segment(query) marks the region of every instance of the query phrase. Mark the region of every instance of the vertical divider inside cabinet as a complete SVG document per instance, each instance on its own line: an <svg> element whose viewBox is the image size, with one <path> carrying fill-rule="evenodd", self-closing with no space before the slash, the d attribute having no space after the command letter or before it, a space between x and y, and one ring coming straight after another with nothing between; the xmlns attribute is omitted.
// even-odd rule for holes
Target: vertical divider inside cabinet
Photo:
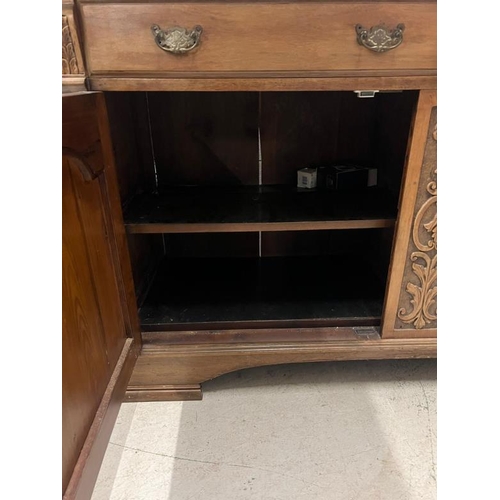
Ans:
<svg viewBox="0 0 500 500"><path fill-rule="evenodd" d="M305 167L313 167L335 161L338 157L342 95L338 92L264 92L261 97L260 112L260 130L263 184L278 184L296 186L298 169ZM328 247L328 231L308 231L290 232L266 232L262 234L261 256L273 256L321 253Z"/></svg>

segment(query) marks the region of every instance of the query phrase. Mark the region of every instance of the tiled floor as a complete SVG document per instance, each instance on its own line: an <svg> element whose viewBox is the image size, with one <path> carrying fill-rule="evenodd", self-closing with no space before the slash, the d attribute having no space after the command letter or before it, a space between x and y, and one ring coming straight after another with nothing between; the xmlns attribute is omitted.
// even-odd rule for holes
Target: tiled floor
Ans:
<svg viewBox="0 0 500 500"><path fill-rule="evenodd" d="M200 402L123 404L101 471L92 500L238 500L242 499L289 500L419 500L436 498L436 363L433 359L407 361L346 362L264 367L228 374L204 385L204 399Z"/></svg>

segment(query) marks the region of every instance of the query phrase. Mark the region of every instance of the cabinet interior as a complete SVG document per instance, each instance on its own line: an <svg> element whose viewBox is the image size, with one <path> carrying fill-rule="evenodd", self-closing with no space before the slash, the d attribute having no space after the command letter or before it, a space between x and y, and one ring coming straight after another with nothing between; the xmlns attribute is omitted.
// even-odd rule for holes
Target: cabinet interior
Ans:
<svg viewBox="0 0 500 500"><path fill-rule="evenodd" d="M408 139L418 91L379 93L374 98L362 99L352 92L108 92L106 96L119 184L141 322L143 332L273 327L350 326L379 326L381 317ZM377 169L377 187L336 191L297 189L297 169L348 163Z"/></svg>

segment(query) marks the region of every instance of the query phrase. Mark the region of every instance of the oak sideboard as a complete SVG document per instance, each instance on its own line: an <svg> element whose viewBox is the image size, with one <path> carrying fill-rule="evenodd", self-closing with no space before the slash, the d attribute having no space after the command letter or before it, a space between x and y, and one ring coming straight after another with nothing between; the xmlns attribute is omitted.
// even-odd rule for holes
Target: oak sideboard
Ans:
<svg viewBox="0 0 500 500"><path fill-rule="evenodd" d="M89 499L121 401L201 400L203 382L228 372L255 366L304 362L437 357L437 204L436 1L246 1L64 0L62 6L63 405L63 490L66 499ZM314 168L319 177L336 165L348 170L354 165L377 172L370 185L328 189L320 178L315 189L297 188L297 170Z"/></svg>

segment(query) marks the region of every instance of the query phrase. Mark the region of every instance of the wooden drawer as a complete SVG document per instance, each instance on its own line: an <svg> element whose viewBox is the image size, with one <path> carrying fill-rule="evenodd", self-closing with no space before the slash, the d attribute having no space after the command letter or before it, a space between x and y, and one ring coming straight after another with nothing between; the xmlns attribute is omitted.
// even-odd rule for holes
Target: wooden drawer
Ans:
<svg viewBox="0 0 500 500"><path fill-rule="evenodd" d="M355 74L363 71L375 75L408 75L431 74L436 68L436 4L432 2L409 3L381 2L358 3L320 2L273 3L265 2L116 3L82 3L82 13L87 61L90 74L178 74L201 73L213 75L219 73L291 73L314 72L321 73ZM156 45L151 26L157 24L163 29L175 26L191 29L198 24L203 28L199 45L189 52L177 55L166 52ZM401 23L405 25L402 44L395 48L381 53L372 51L358 43L355 26L359 24L366 28L384 24L391 30Z"/></svg>

